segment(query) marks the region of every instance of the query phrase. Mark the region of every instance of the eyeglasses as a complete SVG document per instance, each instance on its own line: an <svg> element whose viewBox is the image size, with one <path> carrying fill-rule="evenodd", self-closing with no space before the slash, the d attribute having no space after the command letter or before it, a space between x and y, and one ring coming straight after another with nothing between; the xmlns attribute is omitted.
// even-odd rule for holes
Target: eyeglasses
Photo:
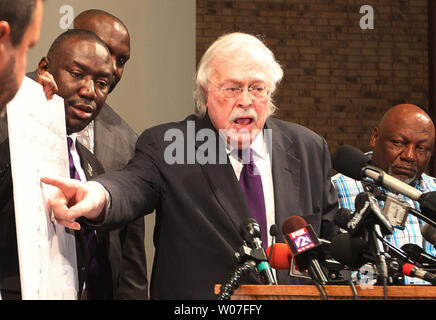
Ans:
<svg viewBox="0 0 436 320"><path fill-rule="evenodd" d="M245 88L241 87L231 86L227 87L225 86L221 86L221 87L212 82L213 81L207 80L210 82L218 89L220 89L222 93L226 99L234 99L239 97L245 89ZM268 89L264 83L259 83L251 85L247 89L247 90L252 99L257 99L264 98L267 94L268 93Z"/></svg>

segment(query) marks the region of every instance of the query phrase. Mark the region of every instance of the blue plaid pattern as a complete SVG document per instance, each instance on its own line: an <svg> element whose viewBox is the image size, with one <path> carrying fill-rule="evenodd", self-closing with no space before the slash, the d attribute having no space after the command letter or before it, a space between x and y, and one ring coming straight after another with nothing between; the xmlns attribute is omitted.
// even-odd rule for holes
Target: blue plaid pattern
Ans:
<svg viewBox="0 0 436 320"><path fill-rule="evenodd" d="M433 245L426 241L422 236L419 227L425 223L411 214L408 214L404 228L394 228L393 234L387 236L386 239L396 247L400 248L405 244L410 243L418 245L424 249L429 254L435 256L436 251ZM341 174L337 174L331 178L333 184L338 194L339 207L343 207L353 211L355 210L355 199L358 194L364 191L363 187L360 181L357 181ZM436 191L436 179L426 174L422 174L415 187L423 193ZM419 203L408 198L402 195L389 194L389 195L406 201L410 207L419 210ZM405 276L404 279L406 284L430 284L427 282L416 278L412 278ZM379 201L382 208L383 206L383 202Z"/></svg>

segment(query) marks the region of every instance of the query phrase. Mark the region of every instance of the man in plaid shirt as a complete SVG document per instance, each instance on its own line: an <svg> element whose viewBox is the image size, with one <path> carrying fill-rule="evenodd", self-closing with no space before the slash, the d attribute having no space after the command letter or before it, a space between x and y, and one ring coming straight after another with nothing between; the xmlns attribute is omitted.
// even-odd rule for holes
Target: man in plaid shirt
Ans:
<svg viewBox="0 0 436 320"><path fill-rule="evenodd" d="M370 147L374 150L368 154L372 156L372 165L377 166L393 177L416 188L423 193L436 191L436 179L424 173L428 167L432 153L435 136L435 128L431 119L425 111L417 106L409 104L401 104L393 107L384 114L378 126L373 129L370 141ZM435 255L435 248L422 237L420 227L425 223L412 214L408 214L404 227L395 227L393 233L385 238L397 248L401 248L404 244L415 244L423 248L427 254ZM332 176L332 182L338 194L339 206L354 211L355 207L355 199L358 194L365 191L361 182L340 174ZM404 200L411 207L419 210L419 203L400 194L387 193L391 196ZM404 277L405 284L427 284L429 283L416 278Z"/></svg>

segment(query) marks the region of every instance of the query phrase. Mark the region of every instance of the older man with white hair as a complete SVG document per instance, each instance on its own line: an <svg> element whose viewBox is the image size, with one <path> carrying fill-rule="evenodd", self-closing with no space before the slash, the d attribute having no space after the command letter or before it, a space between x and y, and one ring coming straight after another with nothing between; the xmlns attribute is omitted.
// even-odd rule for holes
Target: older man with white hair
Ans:
<svg viewBox="0 0 436 320"><path fill-rule="evenodd" d="M272 244L267 232L272 224L281 227L287 217L302 215L320 237L328 238L338 232L332 221L338 206L337 195L330 181L331 172L329 151L325 140L313 132L297 124L282 121L271 117L274 107L272 97L283 73L272 52L257 37L242 33L231 33L220 37L205 53L198 68L195 95L197 102L196 113L179 122L160 125L144 131L138 140L134 158L123 170L98 177L95 181L84 183L45 176L41 181L57 186L60 190L51 198L54 214L59 222L70 228L114 228L156 209L156 223L154 235L156 250L151 282L151 299L214 299L214 284L225 283L238 264L235 253L244 243L239 228L248 218L254 218L260 224L263 247ZM289 277L287 271L277 271L278 284L304 283L301 279ZM243 282L261 285L260 278L253 272ZM283 236L279 233L278 241L284 242Z"/></svg>

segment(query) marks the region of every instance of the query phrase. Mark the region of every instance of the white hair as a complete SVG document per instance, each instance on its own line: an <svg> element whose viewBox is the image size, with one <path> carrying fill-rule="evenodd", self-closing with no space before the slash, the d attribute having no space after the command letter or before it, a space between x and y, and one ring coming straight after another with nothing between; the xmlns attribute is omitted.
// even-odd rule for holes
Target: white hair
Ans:
<svg viewBox="0 0 436 320"><path fill-rule="evenodd" d="M267 48L265 44L255 36L244 33L237 32L226 34L218 38L207 50L202 57L199 64L196 76L196 80L194 93L194 97L196 101L196 114L201 117L206 113L207 108L206 93L208 85L208 80L215 70L212 62L215 57L229 61L236 62L240 65L254 64L261 65L268 73L270 80L270 93L273 94L277 85L281 80L283 76L283 71L280 65L275 59L274 55L271 50ZM270 100L270 106L269 115L273 114L276 108Z"/></svg>

